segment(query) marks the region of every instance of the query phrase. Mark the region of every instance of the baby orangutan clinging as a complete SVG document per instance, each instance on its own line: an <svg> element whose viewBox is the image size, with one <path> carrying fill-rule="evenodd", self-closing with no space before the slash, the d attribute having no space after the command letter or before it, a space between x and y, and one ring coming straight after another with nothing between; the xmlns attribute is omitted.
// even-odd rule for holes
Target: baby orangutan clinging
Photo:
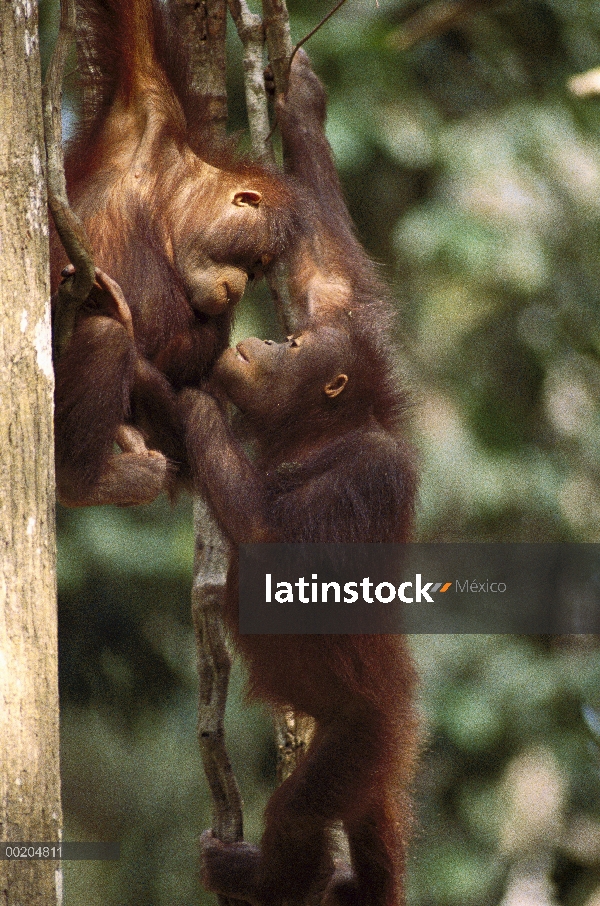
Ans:
<svg viewBox="0 0 600 906"><path fill-rule="evenodd" d="M234 559L228 579L226 619L248 664L251 695L314 717L317 729L306 757L268 802L261 848L245 844L225 845L209 835L203 836L204 882L212 891L258 904L319 902L376 906L396 906L404 902L402 884L410 810L407 790L413 771L416 731L411 702L414 676L404 637L390 635L240 636L238 632L238 564ZM383 427L373 413L384 395L391 424L402 408L402 395L391 390L386 349L372 332L365 307L350 318L342 311L326 326L310 327L280 344L251 338L224 353L215 367L214 382L241 411L246 432L255 442L256 459L251 461L229 427L221 407L210 395L188 390L181 399L187 413L188 456L198 484L231 542L405 542L411 534L416 479L410 453L397 428ZM349 838L353 869L333 869L328 832L336 821L342 821Z"/></svg>

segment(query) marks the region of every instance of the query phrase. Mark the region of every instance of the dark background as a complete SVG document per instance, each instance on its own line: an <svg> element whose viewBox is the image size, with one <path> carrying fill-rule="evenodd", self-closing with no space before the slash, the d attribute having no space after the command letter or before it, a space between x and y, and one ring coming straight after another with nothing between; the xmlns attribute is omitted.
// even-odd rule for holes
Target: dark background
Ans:
<svg viewBox="0 0 600 906"><path fill-rule="evenodd" d="M406 51L394 47L401 21L419 5L390 0L351 0L306 46L330 94L328 129L359 235L394 289L398 309L398 361L414 401L413 434L421 452L423 476L419 509L419 540L600 541L599 362L600 98L576 99L566 87L572 75L600 64L600 5L582 0L488 4L449 32ZM121 840L120 863L65 863L66 906L174 906L211 901L197 885L196 837L209 823L209 807L195 740L196 680L189 608L192 545L190 501L125 510L101 508L70 512L58 507L63 791L67 840ZM413 848L410 884L411 906L598 906L600 902L600 661L592 639L551 639L503 636L415 637L426 731L424 759L417 790L420 823ZM267 714L243 703L239 670L233 681L227 738L246 803L247 835L258 839L261 811L274 781L274 748ZM257 295L241 305L235 336L277 333L266 296ZM325 2L289 1L294 39L304 36L329 8ZM232 130L244 126L238 38L230 31ZM56 11L51 0L42 3L42 45L47 59Z"/></svg>

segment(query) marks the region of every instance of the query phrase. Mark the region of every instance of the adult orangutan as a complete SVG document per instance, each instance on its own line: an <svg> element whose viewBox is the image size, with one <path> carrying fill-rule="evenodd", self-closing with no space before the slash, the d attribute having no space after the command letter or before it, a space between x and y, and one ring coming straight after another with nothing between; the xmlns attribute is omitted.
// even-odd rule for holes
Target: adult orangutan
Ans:
<svg viewBox="0 0 600 906"><path fill-rule="evenodd" d="M233 310L248 282L284 253L296 233L302 205L289 181L276 173L237 159L227 150L210 144L205 108L187 92L185 58L164 6L157 0L81 0L79 14L87 40L81 124L65 158L69 199L88 231L100 277L88 301L79 313L72 337L56 363L56 462L59 499L70 506L110 503L135 504L153 500L185 460L182 426L174 414L174 396L182 387L202 385L217 357L228 345ZM131 312L131 325L114 316L114 284L109 288L105 274L120 286ZM66 261L61 246L54 236L52 263L54 289Z"/></svg>

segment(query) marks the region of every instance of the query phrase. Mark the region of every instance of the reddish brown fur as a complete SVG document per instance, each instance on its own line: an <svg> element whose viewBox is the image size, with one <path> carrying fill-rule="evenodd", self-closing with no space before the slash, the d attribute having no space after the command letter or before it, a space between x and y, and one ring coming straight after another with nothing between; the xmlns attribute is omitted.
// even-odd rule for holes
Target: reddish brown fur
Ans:
<svg viewBox="0 0 600 906"><path fill-rule="evenodd" d="M390 308L370 263L354 237L323 130L324 94L304 55L296 58L288 97L279 104L280 122L292 174L314 189L312 234L293 247L290 263L294 299L303 328L298 339L279 345L252 339L223 354L213 378L242 412L247 437L254 440L256 457L252 462L229 427L217 402L203 392L185 395L189 457L198 484L232 542L404 542L411 537L416 480L411 451L403 439L402 414L405 399L394 381L389 334ZM237 634L238 570L234 562L229 579L226 616L249 668L252 694L313 716L318 728L306 758L269 800L260 849L246 844L224 845L206 834L203 839L204 881L211 890L256 904L320 902L350 906L398 906L404 902L402 882L410 811L408 795L416 749L416 724L411 702L415 676L405 640L402 636L241 636ZM332 868L328 835L333 822L342 820L349 837L353 871Z"/></svg>
<svg viewBox="0 0 600 906"><path fill-rule="evenodd" d="M402 881L410 814L407 790L412 775L416 734L411 704L414 676L404 637L398 636L235 636L248 665L252 695L314 716L319 728L304 762L270 799L260 851L246 845L229 847L205 837L205 883L216 892L257 903L304 903L308 895L326 896L327 902L395 906L403 902ZM224 530L234 542L404 542L410 536L415 485L411 455L399 434L383 427L373 416L377 401L359 403L356 396L336 402L319 393L304 362L300 386L278 371L264 393L271 395L271 430L263 434L258 427L270 415L265 407L256 416L250 402L246 411L257 446L257 459L253 464L229 430L224 416L211 396L195 393L188 422L189 455L199 482ZM349 835L354 875L331 875L328 829L340 819ZM236 635L238 591L237 567L235 563L228 579L227 620ZM218 365L216 379L236 403L240 403L239 382L233 382L225 359ZM342 362L350 383L360 382L366 364L352 354ZM320 327L314 332L317 358L328 363L327 328ZM252 366L251 343L239 344ZM337 367L327 377L335 379Z"/></svg>
<svg viewBox="0 0 600 906"><path fill-rule="evenodd" d="M186 386L200 386L228 342L233 308L250 277L283 253L297 229L297 202L286 180L262 168L234 160L228 150L211 145L203 103L188 95L180 44L166 20L162 5L151 0L86 0L78 11L91 36L86 52L91 64L83 88L82 125L68 152L66 165L70 200L85 223L93 245L96 265L120 284L132 313L135 343L115 319L106 318L101 293L98 287L81 313L72 340L56 366L56 444L59 497L70 505L143 502L157 496L167 477L166 457L137 451L122 459L112 449L120 424L131 423L142 428L149 442L173 461L184 460L183 430L171 414L173 393ZM66 258L54 236L52 262L54 289Z"/></svg>

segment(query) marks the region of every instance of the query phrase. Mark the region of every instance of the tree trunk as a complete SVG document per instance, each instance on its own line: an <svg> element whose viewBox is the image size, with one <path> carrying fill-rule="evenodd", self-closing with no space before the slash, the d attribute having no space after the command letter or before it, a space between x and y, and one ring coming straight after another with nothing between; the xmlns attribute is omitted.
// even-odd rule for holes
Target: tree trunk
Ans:
<svg viewBox="0 0 600 906"><path fill-rule="evenodd" d="M191 56L191 91L205 99L208 105L208 114L215 137L225 136L227 121L226 59L225 49L227 4L225 0L203 0L202 4L194 0L172 0L172 4L179 26L181 38Z"/></svg>
<svg viewBox="0 0 600 906"><path fill-rule="evenodd" d="M37 9L36 2L4 3L0 6L0 288L0 768L0 840L5 841L58 841L61 824L58 721L57 644L52 407L53 381L50 335L48 243ZM57 861L0 861L0 901L3 906L55 906L60 900L60 875Z"/></svg>

